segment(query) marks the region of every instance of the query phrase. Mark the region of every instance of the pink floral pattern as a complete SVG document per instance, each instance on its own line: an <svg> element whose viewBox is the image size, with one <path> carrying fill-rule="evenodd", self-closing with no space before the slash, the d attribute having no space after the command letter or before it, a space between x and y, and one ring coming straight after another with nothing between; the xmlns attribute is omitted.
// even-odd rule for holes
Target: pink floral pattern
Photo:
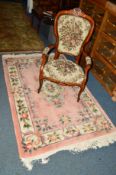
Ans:
<svg viewBox="0 0 116 175"><path fill-rule="evenodd" d="M15 105L14 108L16 110L16 114L15 119L17 118L18 122L17 127L19 127L21 141L19 145L21 145L20 148L23 152L24 155L34 153L41 150L47 146L51 146L67 141L90 134L94 134L95 138L95 133L102 132L102 131L108 133L115 127L111 122L98 104L91 95L87 88L82 94L80 102L78 104L76 100L77 94L77 87L70 88L65 87L61 87L53 83L46 81L44 83L40 94L37 93L38 83L38 68L40 63L38 61L38 56L28 56L30 55L20 57L14 56L8 57L3 60L8 72L7 77L9 77L8 81L10 82L8 91L13 100ZM19 137L17 134L17 141L19 141Z"/></svg>
<svg viewBox="0 0 116 175"><path fill-rule="evenodd" d="M35 134L31 133L31 134L24 135L22 140L23 148L25 151L29 151L31 154L32 150L37 150L42 144L41 138Z"/></svg>
<svg viewBox="0 0 116 175"><path fill-rule="evenodd" d="M51 82L50 84L46 81L44 81L44 85L43 86L42 91L44 95L44 99L48 101L53 103L53 106L54 104L57 108L62 106L63 104L63 96L61 94L63 90L62 86L58 86L57 84Z"/></svg>

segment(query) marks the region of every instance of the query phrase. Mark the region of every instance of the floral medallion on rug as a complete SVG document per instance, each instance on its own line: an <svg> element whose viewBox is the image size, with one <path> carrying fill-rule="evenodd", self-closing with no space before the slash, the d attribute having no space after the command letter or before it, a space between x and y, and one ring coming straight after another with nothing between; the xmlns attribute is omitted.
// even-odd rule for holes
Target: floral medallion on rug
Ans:
<svg viewBox="0 0 116 175"><path fill-rule="evenodd" d="M91 148L95 148L99 147L106 146L116 141L116 128L110 120L99 104L86 87L85 91L81 94L81 99L78 103L77 100L78 87L66 87L57 85L45 80L41 91L38 95L37 91L39 86L39 67L41 59L41 53L37 53L35 54L19 54L3 55L3 62L4 72L7 89L11 110L14 126L19 153L20 157L24 164L28 169L32 169L33 161L38 160L45 160L51 155L59 151L64 150L71 150L79 152Z"/></svg>

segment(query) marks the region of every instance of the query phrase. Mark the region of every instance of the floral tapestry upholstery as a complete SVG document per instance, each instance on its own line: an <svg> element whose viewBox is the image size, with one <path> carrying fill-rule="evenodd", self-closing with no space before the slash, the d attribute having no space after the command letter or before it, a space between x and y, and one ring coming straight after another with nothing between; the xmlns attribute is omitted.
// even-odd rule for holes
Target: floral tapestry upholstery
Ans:
<svg viewBox="0 0 116 175"><path fill-rule="evenodd" d="M82 68L78 65L69 60L68 61L62 53L59 58L60 59L54 60L53 57L54 59L54 54L50 54L48 62L45 66L44 69L44 75L47 77L52 77L54 79L58 79L56 80L61 81L65 83L67 82L74 83L80 83L84 80L85 76Z"/></svg>
<svg viewBox="0 0 116 175"><path fill-rule="evenodd" d="M59 17L58 22L58 32L59 40L58 51L60 52L64 52L70 54L72 54L76 56L79 54L80 50L81 47L88 34L91 27L91 25L89 21L88 20L78 16L68 15L63 15Z"/></svg>

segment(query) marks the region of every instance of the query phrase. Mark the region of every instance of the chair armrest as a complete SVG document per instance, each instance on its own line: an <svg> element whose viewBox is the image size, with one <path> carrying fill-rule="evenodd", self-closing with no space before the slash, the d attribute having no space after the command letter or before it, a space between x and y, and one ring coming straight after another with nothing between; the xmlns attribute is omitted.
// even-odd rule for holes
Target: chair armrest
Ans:
<svg viewBox="0 0 116 175"><path fill-rule="evenodd" d="M42 54L47 55L48 55L48 54L50 50L50 48L49 47L45 47L42 53Z"/></svg>
<svg viewBox="0 0 116 175"><path fill-rule="evenodd" d="M85 57L86 65L91 65L92 64L92 60L91 57L87 56Z"/></svg>
<svg viewBox="0 0 116 175"><path fill-rule="evenodd" d="M91 67L92 63L91 57L87 56L85 58L86 63L85 70L85 71L86 76L88 72Z"/></svg>
<svg viewBox="0 0 116 175"><path fill-rule="evenodd" d="M42 53L42 54L47 55L48 55L51 50L55 48L55 45L51 45L45 48L44 49Z"/></svg>
<svg viewBox="0 0 116 175"><path fill-rule="evenodd" d="M55 48L55 45L51 45L47 47L43 50L42 55L42 59L40 67L40 73L41 75L41 71L42 73L43 71L44 66L48 60L48 55L51 50Z"/></svg>

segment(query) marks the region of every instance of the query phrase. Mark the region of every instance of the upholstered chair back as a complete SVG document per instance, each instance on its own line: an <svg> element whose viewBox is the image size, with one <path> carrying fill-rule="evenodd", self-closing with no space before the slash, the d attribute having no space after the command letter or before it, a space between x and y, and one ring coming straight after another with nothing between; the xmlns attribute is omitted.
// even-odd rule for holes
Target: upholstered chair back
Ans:
<svg viewBox="0 0 116 175"><path fill-rule="evenodd" d="M84 14L82 13L80 9L74 9L72 10L63 12L59 13L55 20L55 26L54 24L55 29L55 33L57 42L57 51L61 53L66 53L71 55L78 56L80 53L85 43L89 40L89 35L90 37L92 30L93 32L93 24L90 18Z"/></svg>

